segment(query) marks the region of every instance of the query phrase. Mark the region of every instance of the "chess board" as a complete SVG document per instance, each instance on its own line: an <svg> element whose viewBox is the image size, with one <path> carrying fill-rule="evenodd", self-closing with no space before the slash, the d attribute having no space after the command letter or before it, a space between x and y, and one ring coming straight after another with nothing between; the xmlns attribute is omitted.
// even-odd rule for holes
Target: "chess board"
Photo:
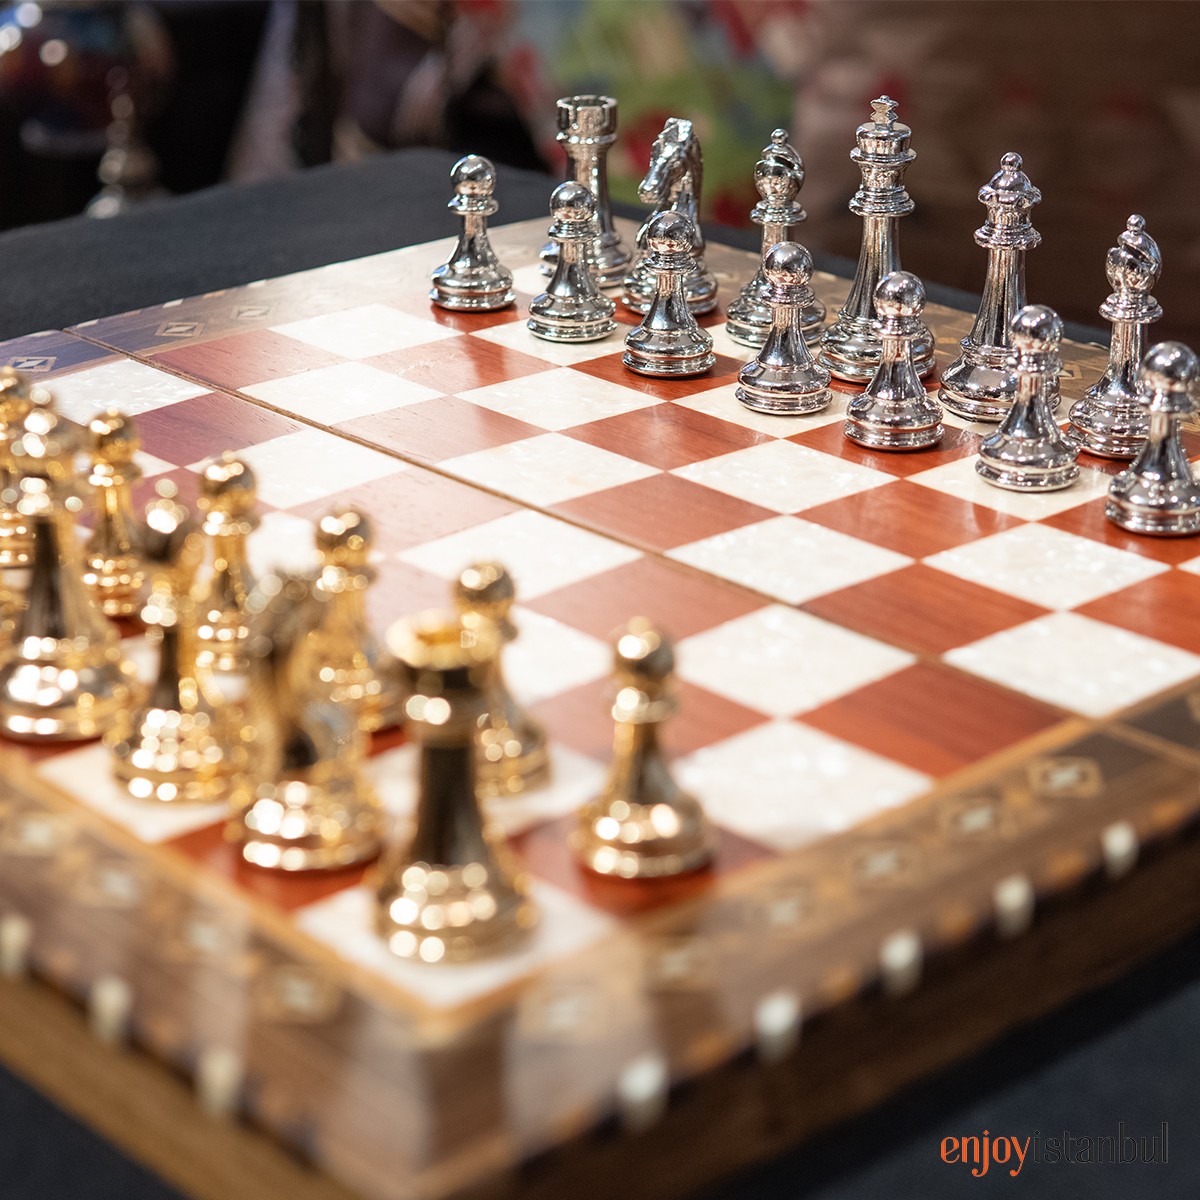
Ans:
<svg viewBox="0 0 1200 1200"><path fill-rule="evenodd" d="M842 438L847 384L826 412L798 419L751 414L733 399L733 377L748 355L712 320L718 363L706 377L661 382L624 370L619 337L574 347L537 341L524 328L544 222L499 227L492 242L515 271L518 307L492 314L451 314L428 305L425 280L447 246L423 245L28 337L0 346L0 360L51 384L63 414L79 422L112 405L135 417L142 439L140 500L165 476L192 498L203 461L228 448L248 459L259 477L261 524L250 545L255 570L312 565L312 521L335 504L359 504L376 524L378 580L369 599L375 626L447 601L450 581L470 560L499 558L517 580L519 640L505 653L510 686L546 725L554 746L550 786L490 806L532 875L543 922L524 950L474 965L433 967L395 960L374 935L363 871L288 878L239 866L222 837L221 808L143 805L120 793L99 744L0 748L0 912L30 917L35 974L79 999L112 976L132 987L131 1037L155 1059L188 1077L226 1051L245 1066L239 1104L244 1119L367 1200L518 1195L681 1193L863 1105L1108 973L1199 919L1193 834L1200 807L1200 541L1134 538L1102 517L1111 463L1086 458L1079 483L1060 493L1021 496L983 484L972 464L983 430L950 417L940 446L910 455L870 452ZM587 876L566 850L573 812L601 786L610 742L608 634L635 613L652 617L676 637L681 708L665 735L679 781L702 800L719 833L713 869L673 881L634 883ZM415 750L389 733L375 738L369 767L398 835L413 811ZM1101 347L1067 345L1063 395L1075 397L1104 367ZM709 258L727 301L754 267L751 254L712 245ZM929 306L943 365L969 326L970 314ZM848 285L823 274L813 282L833 313ZM153 668L142 637L127 640L144 673Z"/></svg>

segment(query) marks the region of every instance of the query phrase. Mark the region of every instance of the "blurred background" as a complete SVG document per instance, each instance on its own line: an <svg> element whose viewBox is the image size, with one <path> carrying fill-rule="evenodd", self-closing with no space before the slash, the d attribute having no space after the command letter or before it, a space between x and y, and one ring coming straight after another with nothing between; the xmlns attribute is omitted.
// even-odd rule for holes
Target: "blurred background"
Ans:
<svg viewBox="0 0 1200 1200"><path fill-rule="evenodd" d="M608 161L614 198L634 201L651 142L669 115L693 119L705 152L703 214L712 222L749 228L753 164L775 126L787 127L806 162L804 241L812 248L854 258L861 228L845 207L860 178L848 155L871 98L885 92L898 100L918 155L906 181L918 208L902 225L903 264L930 280L979 292L985 257L971 237L984 215L975 195L1008 150L1017 150L1044 198L1033 217L1045 240L1028 258L1029 299L1053 304L1069 319L1101 325L1096 309L1107 293L1103 257L1132 211L1141 212L1163 251L1166 268L1156 293L1167 313L1153 334L1200 342L1200 17L1197 3L1102 0L622 0L154 0L100 3L25 2L0 5L0 227L11 228L88 211L99 218L163 195L266 178L413 145L483 153L503 164L561 175L564 161L554 139L554 100L561 95L597 91L620 100L620 138Z"/></svg>

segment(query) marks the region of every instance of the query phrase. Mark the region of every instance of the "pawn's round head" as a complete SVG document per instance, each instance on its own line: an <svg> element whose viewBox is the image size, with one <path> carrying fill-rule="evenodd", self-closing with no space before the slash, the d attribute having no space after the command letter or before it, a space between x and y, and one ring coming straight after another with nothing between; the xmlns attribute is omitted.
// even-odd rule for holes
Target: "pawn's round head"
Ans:
<svg viewBox="0 0 1200 1200"><path fill-rule="evenodd" d="M333 510L320 518L316 525L314 539L317 551L325 561L337 566L356 567L366 565L373 542L373 531L369 518L357 508L347 507Z"/></svg>
<svg viewBox="0 0 1200 1200"><path fill-rule="evenodd" d="M923 312L926 300L925 289L920 279L912 273L896 270L883 277L876 287L874 295L875 310L878 316L884 318L906 318L919 317Z"/></svg>
<svg viewBox="0 0 1200 1200"><path fill-rule="evenodd" d="M141 444L134 422L116 409L110 409L90 419L88 432L92 457L96 460L113 465L127 465L132 462Z"/></svg>
<svg viewBox="0 0 1200 1200"><path fill-rule="evenodd" d="M257 487L255 475L247 463L228 451L209 461L204 468L201 478L200 505L207 510L217 510L235 517L249 516L253 511L257 500Z"/></svg>
<svg viewBox="0 0 1200 1200"><path fill-rule="evenodd" d="M684 214L669 209L654 215L647 228L647 242L652 251L662 254L678 254L691 251L693 245L695 230L692 221Z"/></svg>
<svg viewBox="0 0 1200 1200"><path fill-rule="evenodd" d="M1154 345L1143 358L1138 371L1139 384L1152 392L1164 393L1188 391L1194 388L1200 376L1200 364L1195 353L1185 344L1173 340Z"/></svg>
<svg viewBox="0 0 1200 1200"><path fill-rule="evenodd" d="M550 204L551 215L555 220L575 222L587 221L593 217L596 207L593 195L587 187L574 181L568 181L559 185L552 194Z"/></svg>
<svg viewBox="0 0 1200 1200"><path fill-rule="evenodd" d="M515 633L509 622L509 614L515 600L515 587L511 576L505 567L494 561L473 563L460 572L453 589L454 603L460 612L477 614L496 624L507 641Z"/></svg>
<svg viewBox="0 0 1200 1200"><path fill-rule="evenodd" d="M813 267L811 256L804 246L796 242L785 241L776 244L769 250L764 259L763 269L768 281L776 287L797 287L807 285L811 278Z"/></svg>
<svg viewBox="0 0 1200 1200"><path fill-rule="evenodd" d="M451 179L456 192L460 195L469 196L488 196L493 193L496 181L496 172L492 163L486 158L476 155L468 155L459 159L451 169Z"/></svg>
<svg viewBox="0 0 1200 1200"><path fill-rule="evenodd" d="M636 617L616 634L614 644L614 664L618 672L637 681L640 686L659 685L666 681L675 669L673 642L647 618Z"/></svg>
<svg viewBox="0 0 1200 1200"><path fill-rule="evenodd" d="M1010 325L1013 346L1017 351L1029 353L1050 353L1059 350L1063 334L1062 322L1053 309L1042 305L1028 305L1017 312Z"/></svg>

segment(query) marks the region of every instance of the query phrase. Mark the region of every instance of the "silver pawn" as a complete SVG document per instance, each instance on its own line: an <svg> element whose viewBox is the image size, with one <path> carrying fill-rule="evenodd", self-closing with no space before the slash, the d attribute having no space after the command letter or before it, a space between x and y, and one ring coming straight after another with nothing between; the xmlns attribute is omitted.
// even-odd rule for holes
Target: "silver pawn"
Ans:
<svg viewBox="0 0 1200 1200"><path fill-rule="evenodd" d="M668 210L657 214L650 221L646 230L647 264L655 278L655 290L649 306L639 325L626 336L623 363L629 369L647 376L690 376L704 373L714 365L713 340L697 323L688 305L685 292L685 279L693 269L694 224L685 214Z"/></svg>
<svg viewBox="0 0 1200 1200"><path fill-rule="evenodd" d="M548 232L558 250L553 276L546 289L531 301L527 327L535 335L549 341L564 342L583 342L601 339L616 329L614 301L602 295L585 260L588 247L594 243L597 227L595 201L590 191L580 183L566 182L559 185L551 196L550 209L553 220Z"/></svg>
<svg viewBox="0 0 1200 1200"><path fill-rule="evenodd" d="M863 183L849 203L850 211L863 218L863 235L856 274L848 296L835 321L822 335L819 359L837 378L853 382L870 381L881 358L882 345L874 329L874 292L881 278L901 268L898 246L898 219L916 208L903 186L904 171L917 155L910 149L911 128L896 121L896 103L885 95L871 102L872 118L858 127L851 157L861 170ZM920 377L928 374L934 367L934 341L931 333L924 325L913 341L913 363Z"/></svg>
<svg viewBox="0 0 1200 1200"><path fill-rule="evenodd" d="M1003 155L1000 169L977 195L987 209L987 220L975 233L975 241L989 252L981 302L970 333L961 342L962 354L944 370L939 396L946 409L970 420L1001 421L1012 406L1017 392L1017 379L1013 372L1010 328L1013 317L1025 305L1024 252L1040 244L1041 236L1031 225L1030 210L1042 197L1021 169L1022 158L1013 152Z"/></svg>
<svg viewBox="0 0 1200 1200"><path fill-rule="evenodd" d="M773 246L790 239L797 225L806 219L806 213L796 198L805 178L805 169L798 153L789 143L786 131L778 129L771 134L771 144L764 149L754 171L755 184L761 198L750 214L751 221L762 227L762 258L755 274L728 308L726 330L731 339L754 348L763 344L772 325L772 308L769 298L770 284L765 274L762 261ZM816 341L826 315L825 305L814 294L800 314L800 326L807 340Z"/></svg>
<svg viewBox="0 0 1200 1200"><path fill-rule="evenodd" d="M828 406L831 400L829 371L816 362L806 344L801 323L801 315L814 296L809 285L813 267L811 258L806 248L796 242L784 241L772 247L765 257L763 267L768 284L767 298L772 314L772 325L757 357L739 371L736 398L749 409L770 414L799 415L817 412Z"/></svg>
<svg viewBox="0 0 1200 1200"><path fill-rule="evenodd" d="M983 441L975 470L988 482L1009 490L1029 492L1053 491L1068 487L1078 478L1077 444L1065 436L1055 421L1052 400L1061 366L1060 348L1063 331L1061 320L1051 308L1032 304L1019 310L1010 326L1011 342L1016 354L1017 395L998 431Z"/></svg>
<svg viewBox="0 0 1200 1200"><path fill-rule="evenodd" d="M1161 307L1150 293L1161 273L1161 255L1157 244L1145 231L1144 217L1131 215L1117 245L1108 251L1105 270L1113 292L1099 309L1101 315L1113 322L1109 361L1104 375L1070 408L1070 432L1081 441L1083 449L1102 457L1131 458L1137 453L1149 432L1149 418L1140 397L1137 381L1142 358L1146 326L1163 315Z"/></svg>
<svg viewBox="0 0 1200 1200"><path fill-rule="evenodd" d="M591 271L600 287L612 287L620 284L632 259L632 252L615 229L608 191L606 161L609 150L617 137L617 100L601 96L575 96L558 99L557 104L557 138L567 157L567 180L584 185L594 198L598 226L590 243L583 248L582 259ZM552 240L541 251L541 271L548 276L554 273L558 257L558 245Z"/></svg>
<svg viewBox="0 0 1200 1200"><path fill-rule="evenodd" d="M901 451L921 449L937 444L943 433L941 405L927 394L912 361L912 340L919 334L926 297L922 282L914 275L900 270L884 277L874 292L878 331L882 341L882 361L864 392L849 402L844 434L851 441L876 450Z"/></svg>
<svg viewBox="0 0 1200 1200"><path fill-rule="evenodd" d="M446 206L462 219L462 228L455 248L448 261L432 272L429 299L443 308L454 310L494 310L506 307L515 301L512 273L500 263L489 242L487 231L487 218L498 211L499 205L493 195L496 179L495 168L488 159L476 155L469 155L459 159L452 168L451 177L456 193Z"/></svg>
<svg viewBox="0 0 1200 1200"><path fill-rule="evenodd" d="M1143 359L1137 374L1139 403L1148 411L1148 437L1132 465L1112 479L1105 513L1109 520L1131 532L1163 536L1180 536L1200 533L1200 489L1181 441L1181 422L1196 410L1194 391L1200 376L1200 365L1194 352L1179 342L1165 342L1155 345Z"/></svg>

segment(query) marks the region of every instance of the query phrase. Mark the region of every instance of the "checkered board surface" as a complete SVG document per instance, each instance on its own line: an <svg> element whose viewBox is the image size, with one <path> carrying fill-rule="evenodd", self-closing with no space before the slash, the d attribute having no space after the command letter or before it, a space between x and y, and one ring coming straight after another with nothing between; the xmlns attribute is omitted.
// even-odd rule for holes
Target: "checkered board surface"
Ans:
<svg viewBox="0 0 1200 1200"><path fill-rule="evenodd" d="M495 230L499 253L516 267L519 306L493 315L451 315L428 305L425 279L446 247L425 245L96 322L7 345L5 360L51 381L62 412L79 422L112 405L136 417L143 441L141 497L164 475L191 497L204 460L229 448L250 461L259 477L262 523L250 546L255 569L312 564L312 520L338 502L359 504L376 523L379 578L370 600L376 625L446 601L449 582L466 562L492 556L508 565L518 582L520 639L506 654L513 689L547 725L554 744L554 783L492 810L534 872L544 923L528 950L490 964L445 970L396 962L371 935L369 895L358 874L283 881L237 867L221 836L221 810L150 808L120 794L100 745L37 753L39 775L146 843L166 845L289 913L299 929L433 1009L465 1003L601 939L629 914L666 905L722 876L849 828L924 794L954 774L1076 717L1101 718L1200 674L1200 543L1132 538L1103 520L1103 497L1113 464L1089 459L1073 488L1043 496L1012 495L978 481L972 460L983 430L948 418L944 441L929 452L891 456L854 447L840 433L848 386L825 413L794 419L749 414L733 397L733 377L747 355L713 322L718 364L707 377L665 382L636 377L622 368L620 337L576 347L539 342L524 329L523 302L539 288L540 222ZM681 709L666 734L680 782L700 797L722 835L716 869L701 882L644 889L583 879L564 849L572 812L601 786L612 728L607 711L610 630L636 612L653 617L678 638ZM369 770L398 824L414 807L414 751L377 738ZM714 246L711 256L727 298L751 269L751 256ZM1081 347L1071 354L1063 391L1078 391L1104 364L1101 350ZM966 327L964 314L930 312L944 359ZM845 283L818 279L833 312ZM140 638L130 650L152 668Z"/></svg>

